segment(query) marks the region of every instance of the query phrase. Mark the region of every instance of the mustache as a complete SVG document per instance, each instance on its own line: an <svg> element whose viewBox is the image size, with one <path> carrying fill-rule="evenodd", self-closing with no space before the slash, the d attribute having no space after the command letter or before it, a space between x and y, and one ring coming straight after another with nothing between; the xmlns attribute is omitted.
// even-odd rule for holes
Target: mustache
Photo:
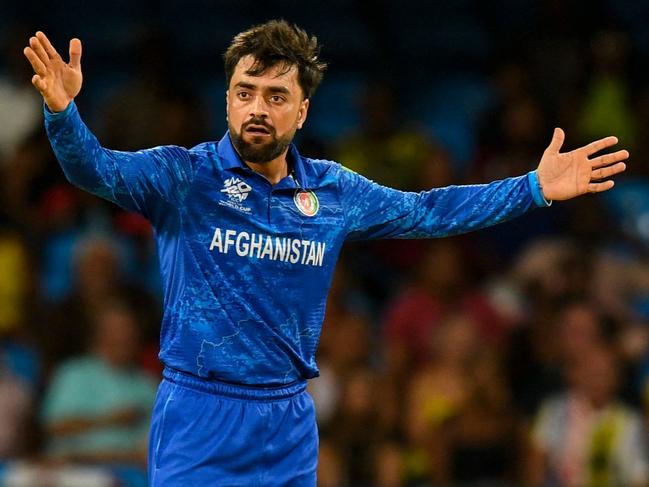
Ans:
<svg viewBox="0 0 649 487"><path fill-rule="evenodd" d="M265 119L258 117L254 117L242 124L241 129L242 133L248 126L253 125L255 125L262 126L268 130L271 134L275 134L275 129L270 125L267 123Z"/></svg>

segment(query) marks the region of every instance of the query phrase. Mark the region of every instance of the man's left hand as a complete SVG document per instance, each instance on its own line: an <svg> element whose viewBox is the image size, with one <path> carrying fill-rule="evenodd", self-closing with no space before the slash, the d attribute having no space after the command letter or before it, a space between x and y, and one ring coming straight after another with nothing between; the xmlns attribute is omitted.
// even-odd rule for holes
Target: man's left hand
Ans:
<svg viewBox="0 0 649 487"><path fill-rule="evenodd" d="M626 165L623 161L629 158L629 151L621 150L617 152L591 157L597 153L618 143L618 138L611 136L601 139L569 152L559 153L565 138L565 134L562 129L556 127L551 143L545 151L537 169L537 173L544 197L548 200L566 200L587 193L596 193L608 190L614 186L614 182L609 178L626 170Z"/></svg>

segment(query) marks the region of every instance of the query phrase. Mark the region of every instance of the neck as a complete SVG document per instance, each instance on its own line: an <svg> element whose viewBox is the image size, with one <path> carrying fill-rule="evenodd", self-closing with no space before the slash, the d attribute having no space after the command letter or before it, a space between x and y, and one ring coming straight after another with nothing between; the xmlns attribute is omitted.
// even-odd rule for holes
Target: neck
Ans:
<svg viewBox="0 0 649 487"><path fill-rule="evenodd" d="M115 369L127 369L130 364L126 361L121 360L113 356L112 351L106 350L102 350L101 348L97 348L95 354L102 362L110 368Z"/></svg>
<svg viewBox="0 0 649 487"><path fill-rule="evenodd" d="M265 177L273 186L284 178L288 176L289 173L287 157L288 150L276 158L266 163L253 163L246 161L244 161L251 169Z"/></svg>

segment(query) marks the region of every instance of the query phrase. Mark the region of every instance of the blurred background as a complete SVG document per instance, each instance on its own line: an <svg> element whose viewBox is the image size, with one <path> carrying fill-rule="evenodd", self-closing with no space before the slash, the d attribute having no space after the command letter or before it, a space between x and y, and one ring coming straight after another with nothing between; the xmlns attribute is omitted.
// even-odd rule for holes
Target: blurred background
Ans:
<svg viewBox="0 0 649 487"><path fill-rule="evenodd" d="M477 234L436 241L384 241L349 245L341 258L331 292L318 358L322 376L308 386L316 402L321 436L319 486L649 486L649 182L649 0L345 1L142 0L27 2L0 0L0 463L0 486L144 486L148 416L162 368L157 359L161 293L155 248L147 221L69 186L55 161L42 127L42 102L30 83L31 71L21 51L35 30L44 30L63 54L71 36L83 39L84 88L76 101L85 120L107 148L131 150L163 144L192 145L220 138L225 129L225 86L221 57L233 35L257 23L282 16L319 37L329 68L297 143L303 155L333 159L383 184L411 191L452 184L480 183L534 170L555 126L567 130L566 150L614 133L632 154L628 170L611 192L553 206Z"/></svg>

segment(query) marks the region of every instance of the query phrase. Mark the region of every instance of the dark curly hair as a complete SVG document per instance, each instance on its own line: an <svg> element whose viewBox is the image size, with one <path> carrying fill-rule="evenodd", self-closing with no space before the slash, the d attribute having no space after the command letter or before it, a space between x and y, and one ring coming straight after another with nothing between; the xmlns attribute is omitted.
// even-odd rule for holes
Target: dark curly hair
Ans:
<svg viewBox="0 0 649 487"><path fill-rule="evenodd" d="M304 30L283 20L272 20L262 24L258 25L236 35L224 55L226 80L228 86L236 66L242 57L250 55L255 59L254 65L245 73L252 76L259 76L272 67L279 65L285 74L294 66L298 68L298 82L303 91L305 99L311 98L322 79L327 64L318 59L320 48L316 36L310 37Z"/></svg>

